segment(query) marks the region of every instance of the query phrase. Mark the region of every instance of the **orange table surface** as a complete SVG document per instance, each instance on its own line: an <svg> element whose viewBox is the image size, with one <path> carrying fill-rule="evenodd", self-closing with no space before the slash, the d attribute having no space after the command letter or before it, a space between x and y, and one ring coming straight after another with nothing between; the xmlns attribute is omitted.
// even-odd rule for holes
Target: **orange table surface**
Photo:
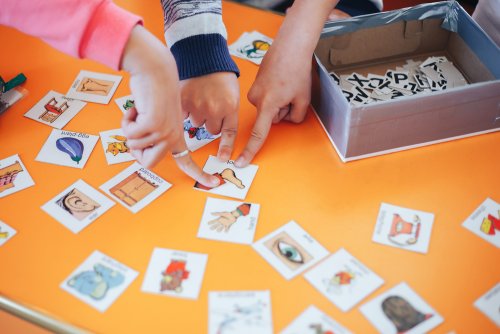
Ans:
<svg viewBox="0 0 500 334"><path fill-rule="evenodd" d="M38 40L6 27L1 27L0 75L7 79L22 71L28 79L24 86L30 94L0 117L0 160L18 153L35 182L34 186L0 199L0 219L17 230L18 234L0 248L0 294L53 315L69 323L92 331L106 333L205 333L208 327L208 292L226 290L270 290L274 331L278 333L310 305L314 305L352 331L358 333L376 333L375 329L358 310L364 302L404 281L444 317L444 322L431 332L486 333L498 332L498 328L472 304L500 280L499 249L463 228L460 224L488 197L500 202L500 132L492 133L344 164L340 160L312 110L301 125L285 123L273 126L267 142L253 162L260 167L245 201L262 205L254 240L259 239L291 220L295 220L332 253L343 247L385 280L385 284L347 313L342 312L309 284L301 274L288 282L249 246L201 239L196 237L207 194L192 189L193 181L177 169L172 159L166 158L152 170L175 186L135 215L118 204L78 234L74 234L40 209L42 205L80 178L96 188L124 169L129 163L108 166L101 144L97 144L86 166L81 170L38 162L34 159L53 128L23 117L24 113L51 89L65 94L81 69L110 73L110 69L91 61L74 59L55 50ZM58 287L95 249L138 271L139 275L109 309L101 313ZM208 254L208 262L199 297L195 301L143 293L140 288L154 247L174 249ZM435 217L428 254L421 254L373 243L372 236L379 208L382 202L434 213ZM257 30L274 38L283 17L226 1L223 6L229 44L234 42L243 32ZM94 134L120 126L121 113L112 100L109 105L88 104L64 129ZM241 102L239 131L233 159L244 147L256 115L255 108L247 101L246 96L259 67L247 61L235 59L240 69ZM163 19L159 1L116 1L122 6L144 17L146 27L163 41ZM201 166L217 149L218 140L195 152L192 157ZM129 94L127 73L121 73L125 77L113 98ZM0 323L0 332L9 332L10 324Z"/></svg>

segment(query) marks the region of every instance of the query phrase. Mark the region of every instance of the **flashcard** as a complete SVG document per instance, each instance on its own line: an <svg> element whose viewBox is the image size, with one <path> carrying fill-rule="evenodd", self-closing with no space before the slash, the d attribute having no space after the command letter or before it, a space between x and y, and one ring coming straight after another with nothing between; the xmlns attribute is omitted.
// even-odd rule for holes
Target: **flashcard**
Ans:
<svg viewBox="0 0 500 334"><path fill-rule="evenodd" d="M253 242L260 206L259 204L248 203L212 198L207 198L205 207L198 232L198 237L207 239L244 244L250 244Z"/></svg>
<svg viewBox="0 0 500 334"><path fill-rule="evenodd" d="M499 327L500 327L500 281L490 290L476 301L473 305L477 308Z"/></svg>
<svg viewBox="0 0 500 334"><path fill-rule="evenodd" d="M98 136L82 133L53 129L50 135L37 156L35 160L38 161L64 166L83 169L87 161L99 138Z"/></svg>
<svg viewBox="0 0 500 334"><path fill-rule="evenodd" d="M500 204L489 198L487 198L467 219L462 225L467 229L500 249Z"/></svg>
<svg viewBox="0 0 500 334"><path fill-rule="evenodd" d="M306 273L304 276L315 288L334 304L344 312L348 311L363 299L377 289L383 284L384 280L377 275L344 249L342 248L320 264Z"/></svg>
<svg viewBox="0 0 500 334"><path fill-rule="evenodd" d="M78 233L87 226L112 207L115 203L83 181L84 180L78 180L55 197L41 207L44 211L70 230L74 233Z"/></svg>
<svg viewBox="0 0 500 334"><path fill-rule="evenodd" d="M113 259L98 251L94 251L78 268L71 273L71 275L59 286L64 290L89 305L102 312L106 311L114 302L127 288L139 274L136 271Z"/></svg>
<svg viewBox="0 0 500 334"><path fill-rule="evenodd" d="M198 127L194 127L189 119L185 119L183 124L184 132L184 138L187 145L189 151L193 152L202 147L208 144L221 136L221 134L213 135L207 131L205 127L203 126Z"/></svg>
<svg viewBox="0 0 500 334"><path fill-rule="evenodd" d="M218 177L220 181L220 185L214 188L208 188L196 182L193 188L214 194L237 198L243 200L246 196L249 189L258 170L258 166L254 165L249 165L243 168L238 168L234 166L234 161L230 160L226 162L221 162L214 156L209 156L209 157L203 169L207 173Z"/></svg>
<svg viewBox="0 0 500 334"><path fill-rule="evenodd" d="M121 129L116 129L100 132L101 141L105 155L108 165L125 162L131 161L135 159L130 152L130 150L127 145L127 139Z"/></svg>
<svg viewBox="0 0 500 334"><path fill-rule="evenodd" d="M109 195L119 203L132 212L136 213L142 209L170 188L172 185L151 171L141 166L139 163L135 162L127 168L101 186L100 189Z"/></svg>
<svg viewBox="0 0 500 334"><path fill-rule="evenodd" d="M85 101L103 104L108 104L122 79L121 76L99 73L81 70L67 94L67 97Z"/></svg>
<svg viewBox="0 0 500 334"><path fill-rule="evenodd" d="M2 246L4 244L14 236L17 232L16 230L0 220L0 246Z"/></svg>
<svg viewBox="0 0 500 334"><path fill-rule="evenodd" d="M142 286L141 290L145 292L175 297L193 299L198 299L206 265L208 256L204 254L187 252L168 249L154 248L150 261Z"/></svg>
<svg viewBox="0 0 500 334"><path fill-rule="evenodd" d="M253 31L249 33L244 33L239 37L237 41L232 44L228 47L230 54L231 54L240 58L248 60L258 65L260 65L263 58L269 49L273 41L272 39L256 31Z"/></svg>
<svg viewBox="0 0 500 334"><path fill-rule="evenodd" d="M434 218L434 214L382 203L379 212L372 240L378 243L420 253L427 253L429 245L431 232Z"/></svg>
<svg viewBox="0 0 500 334"><path fill-rule="evenodd" d="M115 102L118 106L120 110L124 113L130 109L130 108L135 107L135 100L133 96L131 95L126 95L128 96L121 97L114 100Z"/></svg>
<svg viewBox="0 0 500 334"><path fill-rule="evenodd" d="M406 334L415 334L426 333L443 322L443 318L434 310L418 295L404 282L376 297L359 308L361 312L372 324L380 333L387 334L405 333Z"/></svg>
<svg viewBox="0 0 500 334"><path fill-rule="evenodd" d="M75 117L86 104L85 102L69 98L57 92L51 90L23 116L58 129L62 128L74 117Z"/></svg>
<svg viewBox="0 0 500 334"><path fill-rule="evenodd" d="M34 185L34 182L20 158L18 154L16 154L7 158L0 160L0 198L2 198L19 191Z"/></svg>
<svg viewBox="0 0 500 334"><path fill-rule="evenodd" d="M272 266L286 279L288 280L303 272L315 264L328 255L328 251L295 222L290 220L290 222L271 233L253 244L253 248Z"/></svg>
<svg viewBox="0 0 500 334"><path fill-rule="evenodd" d="M279 333L282 334L314 333L327 334L351 334L351 332L314 306L311 305L283 330Z"/></svg>
<svg viewBox="0 0 500 334"><path fill-rule="evenodd" d="M219 291L209 292L209 334L233 333L244 334L273 334L273 329L271 311L270 291L267 290L263 291Z"/></svg>

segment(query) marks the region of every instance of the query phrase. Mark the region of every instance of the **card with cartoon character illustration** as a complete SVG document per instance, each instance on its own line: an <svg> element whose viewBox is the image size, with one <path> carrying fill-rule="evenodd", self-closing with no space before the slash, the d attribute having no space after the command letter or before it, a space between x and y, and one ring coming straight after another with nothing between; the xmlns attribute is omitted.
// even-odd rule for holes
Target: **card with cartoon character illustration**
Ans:
<svg viewBox="0 0 500 334"><path fill-rule="evenodd" d="M124 135L122 129L116 129L100 132L100 136L102 145L108 165L131 161L135 159L130 152L130 150L127 145L127 139Z"/></svg>
<svg viewBox="0 0 500 334"><path fill-rule="evenodd" d="M134 95L128 95L116 99L114 100L120 110L124 113L135 106L135 100L133 96Z"/></svg>
<svg viewBox="0 0 500 334"><path fill-rule="evenodd" d="M221 134L214 135L209 132L204 125L197 127L193 126L190 119L188 118L183 121L184 137L185 141L189 150L189 151L193 152L202 147L208 144L221 136Z"/></svg>
<svg viewBox="0 0 500 334"><path fill-rule="evenodd" d="M228 49L231 54L237 57L248 60L260 66L263 58L269 49L273 41L272 39L256 31L249 32L251 33L245 32L238 38L238 40L231 44Z"/></svg>

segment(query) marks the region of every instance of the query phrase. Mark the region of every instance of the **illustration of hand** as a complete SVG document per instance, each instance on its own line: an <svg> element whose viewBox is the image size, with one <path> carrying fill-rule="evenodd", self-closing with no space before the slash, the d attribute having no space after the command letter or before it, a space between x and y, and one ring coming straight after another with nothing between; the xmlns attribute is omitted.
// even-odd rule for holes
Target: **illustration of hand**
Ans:
<svg viewBox="0 0 500 334"><path fill-rule="evenodd" d="M218 232L222 232L223 231L228 232L231 226L236 222L239 215L235 211L231 212L217 212L211 214L219 217L215 219L208 222L207 224L210 225L210 228Z"/></svg>

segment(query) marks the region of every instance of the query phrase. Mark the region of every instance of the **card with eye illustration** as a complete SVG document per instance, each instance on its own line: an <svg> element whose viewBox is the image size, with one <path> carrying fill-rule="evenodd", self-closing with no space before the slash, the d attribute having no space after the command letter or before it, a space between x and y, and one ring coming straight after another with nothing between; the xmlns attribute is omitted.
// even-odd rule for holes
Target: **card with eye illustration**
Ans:
<svg viewBox="0 0 500 334"><path fill-rule="evenodd" d="M0 160L0 198L5 197L9 195L34 185L34 182L26 168L22 162L18 154L16 154L9 157Z"/></svg>
<svg viewBox="0 0 500 334"><path fill-rule="evenodd" d="M82 180L78 180L40 208L74 233L78 233L116 204Z"/></svg>
<svg viewBox="0 0 500 334"><path fill-rule="evenodd" d="M300 274L315 264L328 255L328 251L295 222L290 220L290 222L261 239L253 244L253 248L272 266L286 279L288 280Z"/></svg>
<svg viewBox="0 0 500 334"><path fill-rule="evenodd" d="M130 150L127 145L127 139L124 135L122 129L116 129L100 132L101 143L103 147L108 165L131 161L135 159L130 152Z"/></svg>
<svg viewBox="0 0 500 334"><path fill-rule="evenodd" d="M81 70L67 94L67 97L89 102L92 102L102 104L108 104L122 79L122 77L120 76L100 73Z"/></svg>
<svg viewBox="0 0 500 334"><path fill-rule="evenodd" d="M14 236L17 232L15 229L5 223L1 221L0 222L0 246L2 246L4 244Z"/></svg>
<svg viewBox="0 0 500 334"><path fill-rule="evenodd" d="M313 333L328 334L351 334L351 332L317 308L315 306L311 305L291 323L284 329L279 334L291 334L308 333L315 334Z"/></svg>
<svg viewBox="0 0 500 334"><path fill-rule="evenodd" d="M135 100L133 96L134 95L128 95L116 99L114 100L120 110L124 113L135 106Z"/></svg>

